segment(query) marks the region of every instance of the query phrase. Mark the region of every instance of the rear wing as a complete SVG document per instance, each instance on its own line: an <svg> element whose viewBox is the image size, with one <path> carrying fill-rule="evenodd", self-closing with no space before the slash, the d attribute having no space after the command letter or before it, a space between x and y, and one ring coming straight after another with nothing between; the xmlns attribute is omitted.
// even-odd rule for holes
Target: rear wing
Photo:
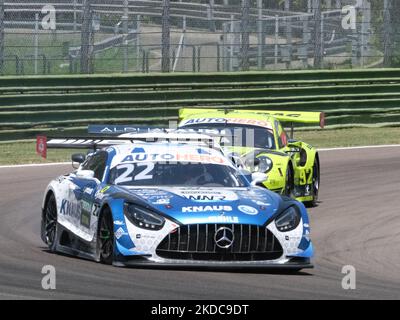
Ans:
<svg viewBox="0 0 400 320"><path fill-rule="evenodd" d="M134 126L136 125L117 125L100 124L96 125L88 125L88 134L91 135L118 136L122 134L129 133L145 133L168 132L169 129L158 127Z"/></svg>
<svg viewBox="0 0 400 320"><path fill-rule="evenodd" d="M148 142L170 142L194 144L201 144L213 148L217 143L217 148L219 145L216 141L216 137L220 137L214 132L198 132L192 129L163 128L159 127L150 127L140 126L140 127L128 125L114 125L100 124L98 125L88 125L88 134L100 134L112 137L116 136L120 138L125 138L127 137L133 140Z"/></svg>
<svg viewBox="0 0 400 320"><path fill-rule="evenodd" d="M93 151L115 145L128 144L134 143L134 139L125 137L124 138L116 137L112 137L110 140L110 137L76 137L60 138L41 136L37 136L36 145L36 153L45 158L47 158L47 149L85 149L89 150L92 149Z"/></svg>
<svg viewBox="0 0 400 320"><path fill-rule="evenodd" d="M224 112L227 114L231 113L238 114L246 114L253 113L251 114L269 115L277 119L282 122L296 123L313 124L319 124L320 128L324 128L325 124L325 114L322 112L308 112L286 111L264 110L247 110L225 109L205 109L201 108L195 109L188 108L184 108L179 110L179 118L180 120L202 114L202 115L206 114L210 112Z"/></svg>
<svg viewBox="0 0 400 320"><path fill-rule="evenodd" d="M208 135L203 135L186 132L180 132L176 131L168 132L153 132L141 133L127 133L116 136L104 136L82 137L54 138L43 136L38 136L36 143L36 152L44 158L47 158L47 149L84 149L96 151L96 150L113 146L118 145L140 143L153 143L157 142L176 143L180 143L203 146L211 148L219 148L219 144L215 138Z"/></svg>

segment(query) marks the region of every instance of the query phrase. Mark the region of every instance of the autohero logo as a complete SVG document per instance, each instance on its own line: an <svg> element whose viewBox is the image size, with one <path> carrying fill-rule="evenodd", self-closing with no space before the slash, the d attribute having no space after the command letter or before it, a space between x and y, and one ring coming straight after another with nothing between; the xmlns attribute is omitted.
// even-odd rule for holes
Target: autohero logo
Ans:
<svg viewBox="0 0 400 320"><path fill-rule="evenodd" d="M213 205L214 206L208 205L210 206L196 206L182 207L182 212L186 213L196 213L217 211L221 211L228 212L232 211L232 207L231 206Z"/></svg>

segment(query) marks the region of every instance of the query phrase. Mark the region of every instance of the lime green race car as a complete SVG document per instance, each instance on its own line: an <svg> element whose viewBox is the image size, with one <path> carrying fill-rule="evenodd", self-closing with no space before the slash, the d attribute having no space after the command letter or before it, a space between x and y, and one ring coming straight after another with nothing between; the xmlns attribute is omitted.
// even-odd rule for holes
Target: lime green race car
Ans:
<svg viewBox="0 0 400 320"><path fill-rule="evenodd" d="M259 172L267 174L267 180L263 181L262 185L271 190L294 198L311 206L316 206L320 184L320 166L319 157L316 149L310 145L301 141L290 140L281 123L286 122L291 123L291 140L293 136L293 123L319 123L322 128L324 124L324 113L310 112L244 110L214 109L180 109L179 114L180 122L178 128L209 134L214 134L219 136L221 146L227 155L240 166L252 172Z"/></svg>

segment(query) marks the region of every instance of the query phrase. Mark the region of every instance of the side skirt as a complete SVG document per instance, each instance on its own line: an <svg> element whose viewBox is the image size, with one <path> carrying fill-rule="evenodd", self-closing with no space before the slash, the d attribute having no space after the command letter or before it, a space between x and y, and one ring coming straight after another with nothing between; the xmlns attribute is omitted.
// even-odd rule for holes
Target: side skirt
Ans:
<svg viewBox="0 0 400 320"><path fill-rule="evenodd" d="M57 240L56 251L62 253L76 257L82 258L84 259L98 261L96 250L96 243L84 241L84 240L72 233L67 229L58 223L57 226L58 230L57 235Z"/></svg>

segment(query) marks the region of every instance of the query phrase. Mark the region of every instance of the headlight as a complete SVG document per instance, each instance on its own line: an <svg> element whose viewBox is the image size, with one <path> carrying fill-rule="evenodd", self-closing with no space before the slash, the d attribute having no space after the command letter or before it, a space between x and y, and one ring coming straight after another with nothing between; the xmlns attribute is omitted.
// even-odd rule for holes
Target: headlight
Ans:
<svg viewBox="0 0 400 320"><path fill-rule="evenodd" d="M125 215L129 220L131 222L136 226L144 229L153 230L159 230L163 227L165 223L165 219L159 215L147 209L138 206L133 204L125 203L124 209Z"/></svg>
<svg viewBox="0 0 400 320"><path fill-rule="evenodd" d="M294 206L292 206L287 209L275 219L275 223L277 228L280 232L287 232L293 230L299 225L301 218L301 216L298 208Z"/></svg>
<svg viewBox="0 0 400 320"><path fill-rule="evenodd" d="M271 159L270 158L265 156L262 156L257 158L259 161L258 165L255 168L256 171L264 173L268 173L272 168L273 167L273 163Z"/></svg>

